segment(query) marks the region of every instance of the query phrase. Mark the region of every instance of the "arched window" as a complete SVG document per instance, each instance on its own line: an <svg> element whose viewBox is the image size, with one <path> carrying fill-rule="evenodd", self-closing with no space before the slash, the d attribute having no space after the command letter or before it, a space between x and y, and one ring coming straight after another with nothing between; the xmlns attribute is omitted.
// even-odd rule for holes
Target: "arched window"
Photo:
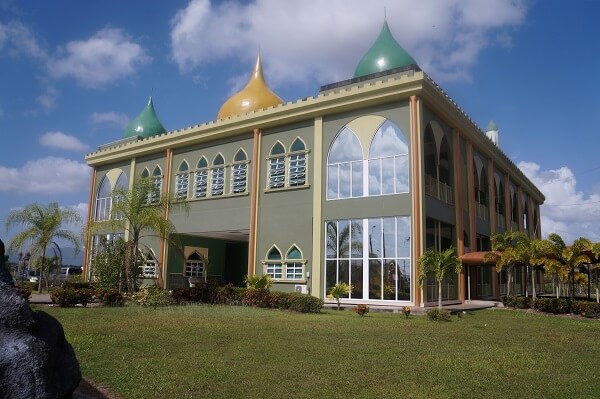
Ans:
<svg viewBox="0 0 600 399"><path fill-rule="evenodd" d="M189 168L187 163L184 159L179 166L177 175L176 180L176 194L177 198L187 198L188 193L189 179L189 174L188 172Z"/></svg>
<svg viewBox="0 0 600 399"><path fill-rule="evenodd" d="M95 220L100 221L110 220L111 216L112 199L112 195L111 191L110 182L107 176L104 176L101 180L98 189L96 197Z"/></svg>
<svg viewBox="0 0 600 399"><path fill-rule="evenodd" d="M232 175L231 179L232 183L232 193L242 193L246 192L247 182L247 158L246 154L243 149L239 149L234 158L234 163L232 167Z"/></svg>
<svg viewBox="0 0 600 399"><path fill-rule="evenodd" d="M290 149L289 164L289 186L298 186L305 185L306 181L306 147L304 143L300 138L296 138L292 145Z"/></svg>
<svg viewBox="0 0 600 399"><path fill-rule="evenodd" d="M205 157L201 157L197 165L197 169L195 173L195 183L194 198L203 198L207 196L208 171L208 163Z"/></svg>
<svg viewBox="0 0 600 399"><path fill-rule="evenodd" d="M117 204L124 200L124 196L128 189L128 179L124 172L120 172L119 176L115 185L115 189L117 193L113 195L113 204ZM122 220L124 217L123 213L119 212L115 212L117 213L112 217L118 220Z"/></svg>
<svg viewBox="0 0 600 399"><path fill-rule="evenodd" d="M266 268L265 272L270 275L274 279L282 279L283 273L282 268L283 270L282 257L281 253L276 246L273 246L268 253L267 258Z"/></svg>
<svg viewBox="0 0 600 399"><path fill-rule="evenodd" d="M218 154L213 161L213 165L211 173L211 196L219 196L223 195L224 190L224 186L225 176L224 159L222 155Z"/></svg>
<svg viewBox="0 0 600 399"><path fill-rule="evenodd" d="M152 249L150 249L147 254L141 256L141 259L144 259L144 263L142 271L142 277L147 278L156 278L158 274L158 271L156 257Z"/></svg>
<svg viewBox="0 0 600 399"><path fill-rule="evenodd" d="M302 254L300 250L294 245L287 251L286 257L285 270L285 275L287 280L302 280L304 277L304 272L303 268L304 264L302 261Z"/></svg>
<svg viewBox="0 0 600 399"><path fill-rule="evenodd" d="M332 199L358 197L363 196L363 152L361 144L357 136L349 128L343 128L332 143L328 157L328 181L327 198Z"/></svg>
<svg viewBox="0 0 600 399"><path fill-rule="evenodd" d="M188 256L186 260L185 271L185 276L187 277L202 278L206 278L205 273L205 261L204 256L196 252L194 252Z"/></svg>
<svg viewBox="0 0 600 399"><path fill-rule="evenodd" d="M158 165L153 169L152 177L153 189L149 195L148 202L151 203L156 203L159 201L160 197L162 182L162 171Z"/></svg>
<svg viewBox="0 0 600 399"><path fill-rule="evenodd" d="M144 168L144 169L141 174L141 177L144 178L148 178L150 176L149 172L147 168Z"/></svg>
<svg viewBox="0 0 600 399"><path fill-rule="evenodd" d="M268 179L268 188L279 188L284 187L285 183L285 149L283 145L278 141L272 148L270 154L269 162Z"/></svg>
<svg viewBox="0 0 600 399"><path fill-rule="evenodd" d="M377 131L372 140L369 152L369 174L368 178L369 186L369 196L378 195L402 193L408 193L409 170L408 165L408 146L403 134L399 128L389 121L385 121Z"/></svg>

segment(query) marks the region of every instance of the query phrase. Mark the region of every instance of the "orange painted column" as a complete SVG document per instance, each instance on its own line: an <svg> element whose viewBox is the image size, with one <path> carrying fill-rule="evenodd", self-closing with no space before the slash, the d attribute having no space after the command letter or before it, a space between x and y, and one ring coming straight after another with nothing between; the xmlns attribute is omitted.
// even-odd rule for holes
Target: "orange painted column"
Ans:
<svg viewBox="0 0 600 399"><path fill-rule="evenodd" d="M411 236L413 272L412 281L415 288L414 302L416 306L421 306L424 304L422 296L422 289L417 288L418 275L417 260L421 257L423 252L422 243L422 226L423 222L422 217L422 165L421 142L420 128L421 124L419 111L420 103L419 98L416 95L410 96L410 118L411 140L411 172L412 210L412 232Z"/></svg>
<svg viewBox="0 0 600 399"><path fill-rule="evenodd" d="M96 169L94 166L90 183L90 192L88 200L88 210L86 222L85 232L85 238L83 260L83 275L88 277L89 268L92 266L88 264L89 260L88 257L90 254L90 243L91 239L90 228L92 220L92 209L94 205L94 191L96 175Z"/></svg>
<svg viewBox="0 0 600 399"><path fill-rule="evenodd" d="M541 239L542 236L541 231L541 222L540 205L536 203L535 205L536 223L536 227L535 225L536 230L536 234L535 234L534 238Z"/></svg>
<svg viewBox="0 0 600 399"><path fill-rule="evenodd" d="M165 169L164 184L162 188L163 194L167 199L170 195L170 183L171 179L172 159L173 151L169 147L166 151L166 164ZM161 236L160 243L160 252L158 280L158 286L165 289L165 280L163 274L165 269L164 266L166 261L166 257L167 247L165 238ZM168 220L169 209L167 204L163 209L163 219Z"/></svg>
<svg viewBox="0 0 600 399"><path fill-rule="evenodd" d="M519 230L522 231L524 230L524 226L523 219L524 213L522 195L522 191L520 187L519 187L517 191L518 211L518 218L519 216L518 222L517 220Z"/></svg>
<svg viewBox="0 0 600 399"><path fill-rule="evenodd" d="M460 165L461 158L460 141L460 132L454 128L453 133L453 165L454 185L455 207L455 230L457 246L457 255L462 256L464 253L463 213L462 176ZM466 296L466 285L465 281L466 277L465 265L462 266L459 276L459 299L464 303Z"/></svg>
<svg viewBox="0 0 600 399"><path fill-rule="evenodd" d="M260 129L254 129L253 146L253 157L251 189L250 227L249 237L248 276L251 276L255 274L254 266L255 262L257 224L258 202L258 188L260 156L260 151L261 133Z"/></svg>

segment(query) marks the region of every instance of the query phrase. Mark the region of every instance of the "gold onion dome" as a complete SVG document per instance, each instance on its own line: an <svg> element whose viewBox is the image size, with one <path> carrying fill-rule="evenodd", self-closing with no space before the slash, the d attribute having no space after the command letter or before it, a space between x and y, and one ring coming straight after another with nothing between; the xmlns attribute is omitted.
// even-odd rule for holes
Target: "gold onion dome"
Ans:
<svg viewBox="0 0 600 399"><path fill-rule="evenodd" d="M166 131L155 112L153 104L152 97L150 96L148 103L141 113L129 123L124 132L124 138L140 136L145 138L165 133Z"/></svg>
<svg viewBox="0 0 600 399"><path fill-rule="evenodd" d="M258 55L255 68L249 81L243 89L229 98L221 107L218 113L218 119L222 119L236 115L283 104L283 100L273 92L269 88L264 79L260 55Z"/></svg>

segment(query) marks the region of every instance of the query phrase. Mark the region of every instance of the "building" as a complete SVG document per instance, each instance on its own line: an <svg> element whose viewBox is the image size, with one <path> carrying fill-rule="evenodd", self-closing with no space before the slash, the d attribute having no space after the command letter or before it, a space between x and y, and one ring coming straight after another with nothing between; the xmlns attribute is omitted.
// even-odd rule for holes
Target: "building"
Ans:
<svg viewBox="0 0 600 399"><path fill-rule="evenodd" d="M427 247L443 250L452 244L463 258L464 266L460 275L444 280L443 299L446 303L499 297L504 283L492 266L483 264L483 251L490 250L490 234L510 230L526 230L531 237L540 237L540 207L545 197L498 147L498 129L492 123L487 136L469 117L417 64L392 36L386 21L377 40L357 65L353 79L324 86L316 96L285 103L268 88L263 76L260 56L247 86L224 103L215 121L167 132L159 121L151 100L143 111L127 128L123 139L100 147L85 157L92 169L89 220L104 220L111 217L111 190L117 186L127 187L135 176L149 176L163 194L175 195L188 201L190 213L173 210L166 216L176 225L183 253L154 238L145 242L150 253L144 275L151 278L159 272L167 288L187 286L191 280L214 276L239 285L246 274L269 274L276 280L275 290L307 292L322 298L338 280L354 286L348 301L377 304L418 305L437 302L436 282L430 278L422 288L417 285L417 260ZM515 281L517 290L527 290L523 273Z"/></svg>

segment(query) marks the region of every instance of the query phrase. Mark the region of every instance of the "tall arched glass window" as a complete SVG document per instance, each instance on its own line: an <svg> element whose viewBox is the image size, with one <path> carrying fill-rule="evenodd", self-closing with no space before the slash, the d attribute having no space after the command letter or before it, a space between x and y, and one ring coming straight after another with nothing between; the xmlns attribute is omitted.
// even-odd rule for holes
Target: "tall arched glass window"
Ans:
<svg viewBox="0 0 600 399"><path fill-rule="evenodd" d="M185 276L188 277L200 278L205 277L205 264L204 257L196 252L194 252L188 256L186 260L185 271Z"/></svg>
<svg viewBox="0 0 600 399"><path fill-rule="evenodd" d="M189 179L189 174L188 172L189 168L187 163L184 159L179 166L177 175L176 180L176 194L177 198L187 198L188 193Z"/></svg>
<svg viewBox="0 0 600 399"><path fill-rule="evenodd" d="M343 128L332 143L328 157L328 167L327 198L332 199L358 197L363 197L363 152L361 144L357 136L349 128Z"/></svg>
<svg viewBox="0 0 600 399"><path fill-rule="evenodd" d="M300 138L296 138L292 145L290 149L289 164L289 186L298 186L306 184L306 147L304 143Z"/></svg>
<svg viewBox="0 0 600 399"><path fill-rule="evenodd" d="M162 181L162 171L158 165L154 168L152 176L153 189L149 196L149 203L157 203L159 200L161 191Z"/></svg>
<svg viewBox="0 0 600 399"><path fill-rule="evenodd" d="M283 145L278 141L273 147L270 152L269 165L268 188L277 188L284 187L285 183L285 149Z"/></svg>
<svg viewBox="0 0 600 399"><path fill-rule="evenodd" d="M403 133L396 125L389 121L385 121L376 132L371 143L369 151L369 169L368 182L369 196L402 193L407 193L409 190L409 185L408 146Z"/></svg>
<svg viewBox="0 0 600 399"><path fill-rule="evenodd" d="M96 197L95 218L93 218L97 221L101 221L110 220L111 216L112 199L112 195L111 191L110 182L107 176L103 176L99 185Z"/></svg>
<svg viewBox="0 0 600 399"><path fill-rule="evenodd" d="M194 198L203 198L207 196L208 172L208 163L205 157L202 157L199 161L197 165L197 169L195 173L195 181Z"/></svg>
<svg viewBox="0 0 600 399"><path fill-rule="evenodd" d="M115 189L117 193L113 193L113 204L117 204L124 200L124 195L128 190L128 179L124 172L121 172L119 176L115 185ZM113 218L120 220L124 218L124 215L120 212L116 212L113 216Z"/></svg>
<svg viewBox="0 0 600 399"><path fill-rule="evenodd" d="M215 158L213 162L213 167L211 173L211 196L218 196L223 195L224 190L225 172L224 163L224 159L220 153Z"/></svg>
<svg viewBox="0 0 600 399"><path fill-rule="evenodd" d="M232 185L232 193L242 193L246 192L247 182L247 157L245 152L241 148L236 154L234 158L234 163L232 167L232 179L231 177Z"/></svg>

